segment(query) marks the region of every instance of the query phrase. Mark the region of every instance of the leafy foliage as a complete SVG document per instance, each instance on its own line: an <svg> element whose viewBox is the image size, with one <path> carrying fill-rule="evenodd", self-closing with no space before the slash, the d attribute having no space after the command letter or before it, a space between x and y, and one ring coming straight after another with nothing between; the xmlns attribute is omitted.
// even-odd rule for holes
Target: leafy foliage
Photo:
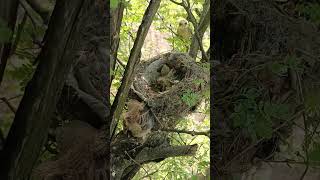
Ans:
<svg viewBox="0 0 320 180"><path fill-rule="evenodd" d="M10 75L17 80L20 81L20 86L22 91L23 91L27 84L31 79L35 70L35 67L30 63L25 63L27 64L23 64L19 67L15 68L12 70L8 70L8 74Z"/></svg>
<svg viewBox="0 0 320 180"><path fill-rule="evenodd" d="M268 65L271 71L272 72L277 75L279 76L283 76L287 74L288 70L289 69L293 70L297 72L302 72L303 70L303 65L300 59L293 55L288 55L282 60L284 61L274 61L269 63Z"/></svg>
<svg viewBox="0 0 320 180"><path fill-rule="evenodd" d="M198 94L194 93L190 90L186 90L181 99L190 107L191 107L195 106L198 101L199 97L200 98Z"/></svg>
<svg viewBox="0 0 320 180"><path fill-rule="evenodd" d="M306 91L308 92L305 95L305 105L306 111L309 115L314 116L320 116L320 93L319 88L308 88Z"/></svg>
<svg viewBox="0 0 320 180"><path fill-rule="evenodd" d="M119 2L119 0L111 0L110 2L110 6L112 10L113 9L116 8Z"/></svg>
<svg viewBox="0 0 320 180"><path fill-rule="evenodd" d="M246 89L241 95L234 108L234 113L232 113L231 118L235 127L243 128L250 138L255 141L261 138L271 138L273 133L273 121L276 119L286 119L290 118L292 114L290 111L290 106L286 104L277 104L269 102L259 101L257 100L260 95L260 91L254 88Z"/></svg>
<svg viewBox="0 0 320 180"><path fill-rule="evenodd" d="M301 14L303 16L307 19L313 22L317 25L320 25L320 4L318 3L307 3L305 4L299 4L296 8Z"/></svg>

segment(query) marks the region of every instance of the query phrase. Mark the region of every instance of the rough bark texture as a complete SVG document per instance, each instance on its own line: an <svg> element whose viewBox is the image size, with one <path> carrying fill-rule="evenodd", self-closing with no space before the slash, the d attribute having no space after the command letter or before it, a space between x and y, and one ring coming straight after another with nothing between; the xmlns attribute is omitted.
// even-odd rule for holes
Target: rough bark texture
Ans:
<svg viewBox="0 0 320 180"><path fill-rule="evenodd" d="M196 30L198 33L201 39L203 38L204 34L208 27L210 23L210 0L206 0L203 6L203 10L199 21L198 29ZM196 57L199 50L199 45L198 40L195 34L194 34L192 38L190 48L189 55L194 58ZM208 55L207 55L209 59L210 59Z"/></svg>
<svg viewBox="0 0 320 180"><path fill-rule="evenodd" d="M28 3L32 8L33 9L40 15L44 23L47 24L49 21L51 10L49 6L51 4L46 0L26 0Z"/></svg>
<svg viewBox="0 0 320 180"><path fill-rule="evenodd" d="M115 70L117 59L117 53L119 45L120 37L120 29L122 21L124 8L124 1L121 0L118 5L117 8L111 10L111 50L111 56L113 57L110 62L110 67L113 73L114 69Z"/></svg>
<svg viewBox="0 0 320 180"><path fill-rule="evenodd" d="M84 121L96 128L99 129L103 126L107 126L109 122L108 119L110 107L109 100L109 94L110 84L108 80L110 57L110 49L109 45L110 41L110 34L109 36L110 29L104 27L108 27L110 23L108 9L107 5L108 1L92 1L96 3L96 8L92 7L88 11L86 20L88 24L82 28L82 34L78 40L81 45L81 52L79 51L77 62L73 67L68 77L61 96L58 106L58 113L62 116L63 120L79 120ZM101 3L104 6L100 6Z"/></svg>
<svg viewBox="0 0 320 180"><path fill-rule="evenodd" d="M57 115L62 119L54 124L62 124L62 127L56 127L56 138L58 146L58 159L54 161L49 160L40 164L35 171L35 175L45 178L76 180L81 177L87 180L102 180L109 179L110 168L109 157L109 128L111 121L109 117L110 113L109 96L110 83L108 78L109 70L110 51L109 47L110 37L110 29L104 27L108 27L110 22L109 5L109 1L97 1L91 1L84 4L87 10L83 17L85 17L81 31L78 38L78 42L81 46L81 52L77 58L77 63L72 69L68 77L62 92L57 108Z"/></svg>
<svg viewBox="0 0 320 180"><path fill-rule="evenodd" d="M195 154L198 147L197 145L175 146L171 146L168 138L166 134L161 132L154 132L143 145L137 143L136 139L132 138L128 138L128 136L122 132L117 135L115 140L111 144L112 148L111 163L112 163L111 172L111 179L118 180L125 180L133 178L143 164L151 162L159 162L165 159L165 158L181 156L191 156Z"/></svg>
<svg viewBox="0 0 320 180"><path fill-rule="evenodd" d="M14 32L14 29L16 21L17 16L18 2L20 1L16 0L3 0L1 1L0 2L0 17L1 21L3 21L12 32ZM4 71L6 67L7 61L9 57L11 49L11 40L12 42L13 33L12 33L8 43L0 43L0 86L3 78L4 72Z"/></svg>
<svg viewBox="0 0 320 180"><path fill-rule="evenodd" d="M45 44L38 58L39 64L33 78L29 83L26 88L24 96L21 102L9 133L1 159L3 167L1 169L1 179L27 180L38 157L43 144L46 139L51 119L57 103L59 99L62 88L70 70L80 52L87 44L91 45L89 50L94 49L97 45L97 39L94 33L90 35L90 32L94 32L98 29L91 29L92 18L101 17L105 20L109 17L101 16L101 14L107 7L102 6L102 11L94 11L96 6L100 7L104 4L97 3L93 0L85 0L81 1L57 1L47 32ZM110 86L106 85L104 89L106 93ZM108 60L105 55L97 58L106 58L103 60ZM105 40L103 47L107 47L107 43ZM110 95L107 92L106 98ZM93 11L96 16L92 16ZM100 38L98 42L102 42Z"/></svg>

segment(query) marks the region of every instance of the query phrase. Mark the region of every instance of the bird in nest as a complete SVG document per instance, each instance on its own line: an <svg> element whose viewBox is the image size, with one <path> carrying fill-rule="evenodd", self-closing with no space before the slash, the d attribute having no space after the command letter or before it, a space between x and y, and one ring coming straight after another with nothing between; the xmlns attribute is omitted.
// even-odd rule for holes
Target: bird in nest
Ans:
<svg viewBox="0 0 320 180"><path fill-rule="evenodd" d="M175 73L174 69L169 68L169 66L165 64L164 64L161 69L160 71L160 75L157 80L157 85L160 91L165 91L169 88L175 83L174 78L174 73Z"/></svg>
<svg viewBox="0 0 320 180"><path fill-rule="evenodd" d="M124 118L124 131L131 134L134 137L138 138L138 140L142 143L144 143L147 137L150 133L153 126L154 125L153 120L149 115L149 111L144 112L145 107L144 103L132 99L127 103L128 111L125 113Z"/></svg>

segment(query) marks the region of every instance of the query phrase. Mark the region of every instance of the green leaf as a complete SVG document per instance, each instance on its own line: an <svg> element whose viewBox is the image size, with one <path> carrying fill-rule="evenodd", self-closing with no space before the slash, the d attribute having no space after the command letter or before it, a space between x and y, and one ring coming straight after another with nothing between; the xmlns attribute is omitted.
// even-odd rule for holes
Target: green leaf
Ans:
<svg viewBox="0 0 320 180"><path fill-rule="evenodd" d="M198 94L196 94L189 90L187 90L183 95L181 99L182 99L182 101L188 105L190 107L192 107L196 105L199 99L200 98Z"/></svg>
<svg viewBox="0 0 320 180"><path fill-rule="evenodd" d="M287 119L291 117L292 112L290 112L290 106L287 104L278 104L267 102L264 105L264 111L266 115L272 117L282 119Z"/></svg>
<svg viewBox="0 0 320 180"><path fill-rule="evenodd" d="M303 65L301 64L301 60L297 57L294 55L289 55L291 56L287 56L285 60L287 66L292 69L296 71L301 72L303 71Z"/></svg>
<svg viewBox="0 0 320 180"><path fill-rule="evenodd" d="M205 83L206 82L202 79L194 79L193 82L194 83L197 85L200 85Z"/></svg>
<svg viewBox="0 0 320 180"><path fill-rule="evenodd" d="M117 7L119 3L119 0L111 0L110 3L111 10L112 9L118 8Z"/></svg>
<svg viewBox="0 0 320 180"><path fill-rule="evenodd" d="M258 97L259 97L261 93L258 89L254 88L250 88L248 89L242 89L243 92L241 94L249 99L253 100Z"/></svg>
<svg viewBox="0 0 320 180"><path fill-rule="evenodd" d="M320 115L320 88L318 87L308 87L306 88L305 99L305 107L307 111L310 115Z"/></svg>
<svg viewBox="0 0 320 180"><path fill-rule="evenodd" d="M191 180L197 180L199 178L195 175L194 174L191 178Z"/></svg>
<svg viewBox="0 0 320 180"><path fill-rule="evenodd" d="M248 133L249 133L249 135L253 141L257 141L258 139L256 131L255 126L250 125L247 129Z"/></svg>
<svg viewBox="0 0 320 180"><path fill-rule="evenodd" d="M274 62L270 64L269 67L272 73L273 72L274 74L281 75L287 72L288 67L285 65L281 64L278 62Z"/></svg>
<svg viewBox="0 0 320 180"><path fill-rule="evenodd" d="M240 127L245 128L247 127L249 123L248 122L247 115L245 111L240 112L231 114L230 118L233 120L233 125L236 127Z"/></svg>
<svg viewBox="0 0 320 180"><path fill-rule="evenodd" d="M273 131L272 127L272 123L269 121L265 119L257 119L256 124L255 122L255 126L256 132L258 137L263 138L265 138L270 139L272 136Z"/></svg>

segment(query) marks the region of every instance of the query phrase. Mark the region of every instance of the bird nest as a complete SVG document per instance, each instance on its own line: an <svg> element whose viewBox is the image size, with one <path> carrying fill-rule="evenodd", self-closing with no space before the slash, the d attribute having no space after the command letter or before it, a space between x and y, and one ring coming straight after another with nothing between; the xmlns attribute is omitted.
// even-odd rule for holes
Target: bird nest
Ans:
<svg viewBox="0 0 320 180"><path fill-rule="evenodd" d="M142 62L137 68L136 73L131 91L131 98L134 98L142 100L147 103L147 106L151 109L153 114L156 118L156 126L159 125L162 127L174 127L180 118L186 115L200 103L208 87L209 81L209 68L205 67L204 64L199 64L193 59L185 53L176 53L170 52L155 57L147 61Z"/></svg>

